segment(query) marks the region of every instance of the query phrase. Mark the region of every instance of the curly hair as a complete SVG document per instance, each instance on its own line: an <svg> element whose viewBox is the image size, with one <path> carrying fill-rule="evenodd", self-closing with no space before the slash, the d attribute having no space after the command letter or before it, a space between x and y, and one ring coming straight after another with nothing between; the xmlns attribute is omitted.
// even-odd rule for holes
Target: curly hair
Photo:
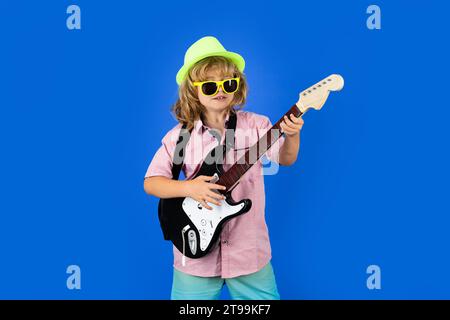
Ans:
<svg viewBox="0 0 450 320"><path fill-rule="evenodd" d="M244 74L240 72L234 63L230 60L224 57L218 56L212 56L203 59L196 63L189 71L185 79L180 85L178 91L179 98L172 107L172 111L179 122L186 125L189 131L194 127L194 122L200 118L205 108L200 102L197 89L192 83L196 81L204 81L208 80L206 75L209 70L217 69L222 77L240 77L239 89L235 92L233 100L229 103L229 111L232 112L242 109L245 104L248 90L247 82Z"/></svg>

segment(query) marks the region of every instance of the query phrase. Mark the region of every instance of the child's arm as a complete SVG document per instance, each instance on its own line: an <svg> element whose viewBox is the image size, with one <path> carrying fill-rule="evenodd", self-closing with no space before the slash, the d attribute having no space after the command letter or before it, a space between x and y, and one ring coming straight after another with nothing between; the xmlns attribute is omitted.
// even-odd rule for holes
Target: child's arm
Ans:
<svg viewBox="0 0 450 320"><path fill-rule="evenodd" d="M279 156L279 164L281 165L288 166L293 164L296 162L299 150L300 142L300 134L296 134L295 136L288 136L287 134L284 142L280 149Z"/></svg>
<svg viewBox="0 0 450 320"><path fill-rule="evenodd" d="M284 121L279 125L285 134L285 140L283 144L280 149L279 156L279 164L287 166L292 165L297 159L298 154L300 146L300 131L304 123L303 119L301 117L297 118L291 113L290 118L284 117Z"/></svg>
<svg viewBox="0 0 450 320"><path fill-rule="evenodd" d="M144 189L147 194L153 195L159 198L190 197L199 202L208 209L213 209L206 203L209 202L220 206L220 201L226 198L222 195L212 190L226 190L225 186L207 182L214 178L211 176L199 176L192 180L175 180L162 176L153 176L145 179L144 182Z"/></svg>

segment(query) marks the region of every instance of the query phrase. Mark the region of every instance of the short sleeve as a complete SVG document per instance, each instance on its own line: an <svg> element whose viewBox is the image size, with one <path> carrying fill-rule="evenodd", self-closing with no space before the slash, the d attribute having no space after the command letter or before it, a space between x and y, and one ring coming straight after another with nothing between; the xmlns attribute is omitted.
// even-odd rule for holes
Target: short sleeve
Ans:
<svg viewBox="0 0 450 320"><path fill-rule="evenodd" d="M273 162L279 163L279 151L285 140L285 136L283 134L271 147L265 154L268 159ZM268 117L264 116L261 116L259 121L258 128L260 129L260 133L259 136L262 137L267 131L271 129L273 125Z"/></svg>
<svg viewBox="0 0 450 320"><path fill-rule="evenodd" d="M173 155L175 150L177 140L180 130L177 125L177 127L169 131L163 138L161 142L162 144L157 151L154 156L146 171L145 178L156 176L163 176L168 178L172 178Z"/></svg>

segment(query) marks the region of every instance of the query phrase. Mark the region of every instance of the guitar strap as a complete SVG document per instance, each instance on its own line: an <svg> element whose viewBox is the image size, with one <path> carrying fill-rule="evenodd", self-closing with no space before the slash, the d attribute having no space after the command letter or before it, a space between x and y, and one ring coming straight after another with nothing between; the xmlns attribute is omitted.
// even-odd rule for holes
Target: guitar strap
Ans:
<svg viewBox="0 0 450 320"><path fill-rule="evenodd" d="M181 129L177 142L175 149L173 160L172 173L172 179L177 180L178 180L179 176L183 163L185 155L185 149L190 137L191 131L193 130L190 131L186 129L186 124L184 124Z"/></svg>
<svg viewBox="0 0 450 320"><path fill-rule="evenodd" d="M186 129L186 125L183 125L180 132L175 149L173 158L172 173L172 180L178 180L182 167L184 160L186 150L186 146L189 140L191 133L190 131ZM236 126L237 118L234 111L229 117L228 124L226 132L225 143L223 146L223 156L225 156L227 149L234 148L234 133ZM171 240L172 229L175 227L169 223L168 217L164 214L164 210L161 210L164 202L161 198L158 205L158 216L163 234L165 240ZM175 230L175 232L179 232L181 230ZM184 234L183 236L183 242L184 240Z"/></svg>
<svg viewBox="0 0 450 320"><path fill-rule="evenodd" d="M177 180L179 179L179 175L181 171L184 160L186 146L189 140L191 133L190 131L186 129L186 125L183 125L180 132L175 150L173 159L172 174L172 179ZM229 118L227 127L225 140L225 144L223 146L223 155L225 156L227 149L233 149L235 145L235 132L237 121L237 117L235 112L232 112Z"/></svg>

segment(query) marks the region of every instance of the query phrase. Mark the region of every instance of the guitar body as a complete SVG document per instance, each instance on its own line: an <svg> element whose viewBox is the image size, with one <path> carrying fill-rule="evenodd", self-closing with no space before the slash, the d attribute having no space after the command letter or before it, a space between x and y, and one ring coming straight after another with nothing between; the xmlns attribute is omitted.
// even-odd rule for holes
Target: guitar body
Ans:
<svg viewBox="0 0 450 320"><path fill-rule="evenodd" d="M237 202L232 199L230 191L223 195L227 198L221 201L221 207L208 202L212 210L206 209L197 201L189 197L183 198L160 199L158 210L161 225L165 238L172 241L176 248L187 257L192 258L200 258L209 253L216 243L220 235L223 225L229 220L245 213L249 211L251 207L251 199L244 199ZM223 172L222 165L216 161L205 161L202 164L199 170L193 179L202 175L219 177ZM207 159L215 158L215 156L222 147L218 146L211 151Z"/></svg>

